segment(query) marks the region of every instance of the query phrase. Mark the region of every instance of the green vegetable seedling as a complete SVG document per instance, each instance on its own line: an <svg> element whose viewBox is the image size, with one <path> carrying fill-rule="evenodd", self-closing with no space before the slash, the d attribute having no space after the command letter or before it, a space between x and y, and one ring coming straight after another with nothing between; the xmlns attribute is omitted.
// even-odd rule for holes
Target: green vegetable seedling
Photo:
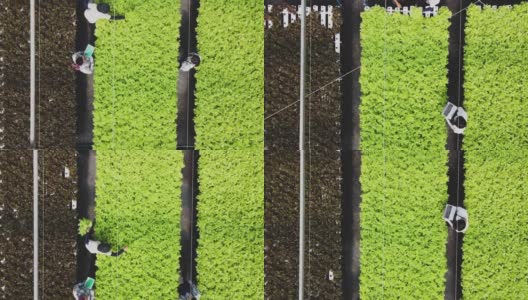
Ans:
<svg viewBox="0 0 528 300"><path fill-rule="evenodd" d="M86 218L82 218L79 222L79 235L83 236L83 235L87 234L90 229L92 226L92 221Z"/></svg>

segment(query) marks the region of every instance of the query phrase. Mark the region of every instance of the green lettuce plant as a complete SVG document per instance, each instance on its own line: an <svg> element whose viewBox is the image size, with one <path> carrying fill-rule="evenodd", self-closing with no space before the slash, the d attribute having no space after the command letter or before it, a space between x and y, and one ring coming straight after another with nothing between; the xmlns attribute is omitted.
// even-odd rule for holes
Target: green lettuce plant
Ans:
<svg viewBox="0 0 528 300"><path fill-rule="evenodd" d="M78 229L79 235L83 236L83 235L87 234L92 226L92 221L88 219L84 218L83 218L79 220L79 221Z"/></svg>

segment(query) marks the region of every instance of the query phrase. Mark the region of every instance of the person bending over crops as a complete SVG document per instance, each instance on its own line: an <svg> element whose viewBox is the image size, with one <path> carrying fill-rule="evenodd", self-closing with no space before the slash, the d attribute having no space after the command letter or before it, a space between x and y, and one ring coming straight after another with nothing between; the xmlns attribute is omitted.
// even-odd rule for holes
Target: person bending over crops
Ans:
<svg viewBox="0 0 528 300"><path fill-rule="evenodd" d="M73 54L72 57L73 62L74 62L72 66L75 70L79 71L85 74L91 74L93 73L94 65L94 60L92 56L88 56L82 51Z"/></svg>
<svg viewBox="0 0 528 300"><path fill-rule="evenodd" d="M178 288L178 291L180 295L179 300L199 300L200 298L200 294L196 286L190 281L185 281L187 282L183 282Z"/></svg>
<svg viewBox="0 0 528 300"><path fill-rule="evenodd" d="M88 22L93 24L97 22L97 21L101 19L110 20L121 20L126 18L123 16L113 16L109 14L110 10L110 6L108 4L100 3L102 4L91 3L87 3L86 10L85 9L84 15Z"/></svg>
<svg viewBox="0 0 528 300"><path fill-rule="evenodd" d="M419 6L424 7L428 5L427 0L392 0L393 4L397 7L401 9L404 6L410 7L413 6Z"/></svg>
<svg viewBox="0 0 528 300"><path fill-rule="evenodd" d="M128 250L128 246L123 247L123 248L116 252L113 252L112 249L111 245L95 240L92 239L93 231L93 226L85 236L85 246L88 251L93 254L99 254L116 257L121 255Z"/></svg>

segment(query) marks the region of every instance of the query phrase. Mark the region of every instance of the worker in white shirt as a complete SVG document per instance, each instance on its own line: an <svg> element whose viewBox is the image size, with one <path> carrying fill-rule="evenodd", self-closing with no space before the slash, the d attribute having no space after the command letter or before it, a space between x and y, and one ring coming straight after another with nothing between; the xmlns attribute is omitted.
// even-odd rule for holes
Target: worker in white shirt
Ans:
<svg viewBox="0 0 528 300"><path fill-rule="evenodd" d="M72 67L76 70L81 72L85 74L91 74L93 73L94 65L94 61L93 56L89 55L91 56L86 55L84 51L80 51L73 54L72 57L73 62Z"/></svg>
<svg viewBox="0 0 528 300"><path fill-rule="evenodd" d="M87 8L84 13L85 18L89 21L87 22L94 24L98 20L102 19L109 20L121 20L126 18L123 16L113 16L109 14L110 10L110 8L108 4L104 4L88 3Z"/></svg>
<svg viewBox="0 0 528 300"><path fill-rule="evenodd" d="M110 245L106 243L92 239L93 231L93 226L85 236L85 246L88 251L93 254L98 254L117 257L121 255L128 250L128 246L126 246L121 249L117 252L113 252Z"/></svg>

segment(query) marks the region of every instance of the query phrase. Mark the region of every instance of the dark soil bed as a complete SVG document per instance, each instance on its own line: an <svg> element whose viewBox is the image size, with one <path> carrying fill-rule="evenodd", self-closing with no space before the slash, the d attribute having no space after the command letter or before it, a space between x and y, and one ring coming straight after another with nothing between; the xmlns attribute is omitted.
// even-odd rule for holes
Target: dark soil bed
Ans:
<svg viewBox="0 0 528 300"><path fill-rule="evenodd" d="M341 228L342 212L341 208L340 153L333 149L327 148L311 151L309 162L308 186L309 192L307 201L308 205L306 217L306 251L305 258L306 290L305 294L308 299L342 299L342 293L342 251Z"/></svg>
<svg viewBox="0 0 528 300"><path fill-rule="evenodd" d="M265 299L296 299L298 287L298 271L299 207L298 193L299 189L299 154L295 151L265 151L265 158L265 254Z"/></svg>
<svg viewBox="0 0 528 300"><path fill-rule="evenodd" d="M285 7L295 12L295 6L274 6L273 12L265 17L273 21L274 27L265 31L265 143L266 149L288 149L294 151L298 149L299 95L299 83L300 23L296 22L284 28L280 25L281 11ZM332 29L327 29L319 24L319 19L312 13L308 19L307 28L307 54L306 99L307 139L313 145L317 147L321 146L339 148L340 142L341 101L340 82L336 80L340 74L340 54L335 52L334 43L334 35L340 31L338 10L334 8L334 25Z"/></svg>
<svg viewBox="0 0 528 300"><path fill-rule="evenodd" d="M0 145L4 144L4 149L29 149L30 121L30 65L29 24L30 20L29 9L29 1L6 0L2 2L0 13L0 35L2 54L3 60L0 61L0 84L4 84L0 89L0 111L4 110L3 114L0 114L0 128L4 127L4 133L0 135Z"/></svg>
<svg viewBox="0 0 528 300"><path fill-rule="evenodd" d="M281 149L286 149L290 151L295 151L298 147L298 139L299 105L297 101L299 100L299 77L300 41L299 43L300 29L299 24L290 25L288 28L282 28L280 24L280 16L279 12L285 7L282 6L275 6L272 15L266 15L266 18L273 21L274 27L265 31L265 72L265 147L270 150Z"/></svg>
<svg viewBox="0 0 528 300"><path fill-rule="evenodd" d="M341 168L340 156L341 140L341 85L338 79L340 75L340 54L335 51L334 35L340 31L340 17L338 9L334 8L334 25L331 30L320 25L320 19L311 14L307 21L307 89L306 94L307 146L307 184L306 231L305 285L306 297L310 299L342 299L341 242L341 190L340 186ZM265 140L267 152L265 156L265 195L266 257L265 264L266 284L265 291L267 299L286 299L295 298L297 294L298 250L298 180L299 156L298 149L299 93L300 21L283 28L280 24L281 11L285 6L275 6L273 12L266 17L274 23L273 27L265 31ZM289 7L293 12L296 7Z"/></svg>
<svg viewBox="0 0 528 300"><path fill-rule="evenodd" d="M36 79L37 93L36 97L39 107L38 115L39 141L38 145L42 148L62 147L75 148L76 138L77 105L75 91L75 74L71 66L72 62L71 57L75 50L76 24L76 1L49 0L40 2L36 9L37 55L36 61L37 69Z"/></svg>
<svg viewBox="0 0 528 300"><path fill-rule="evenodd" d="M72 200L77 200L77 188L76 151L46 150L40 152L39 162L40 178L39 213L39 293L43 299L67 299L71 297L72 287L76 283L77 221L76 209L72 209ZM65 174L65 167L69 169L69 174Z"/></svg>
<svg viewBox="0 0 528 300"><path fill-rule="evenodd" d="M32 162L32 151L14 151L9 150L0 152L0 259L0 280L3 287L0 290L0 299L32 299L33 291L33 236L32 231L33 227Z"/></svg>

